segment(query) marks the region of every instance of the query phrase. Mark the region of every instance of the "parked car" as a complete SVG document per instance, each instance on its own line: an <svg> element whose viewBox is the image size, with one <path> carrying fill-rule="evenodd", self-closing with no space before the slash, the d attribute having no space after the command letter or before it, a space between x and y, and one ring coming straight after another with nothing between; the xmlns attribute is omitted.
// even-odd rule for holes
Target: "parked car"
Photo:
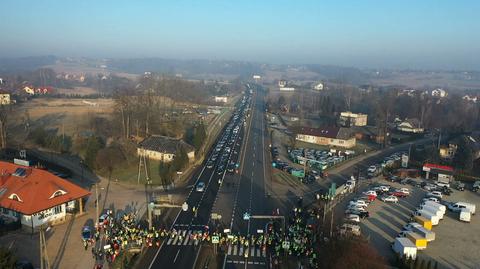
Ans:
<svg viewBox="0 0 480 269"><path fill-rule="evenodd" d="M347 215L352 214L360 216L360 218L364 218L369 217L369 212L365 210L361 210L347 209L345 212Z"/></svg>
<svg viewBox="0 0 480 269"><path fill-rule="evenodd" d="M423 197L422 202L431 201L438 203L440 203L440 199L439 199L435 197L426 197L428 198L424 198Z"/></svg>
<svg viewBox="0 0 480 269"><path fill-rule="evenodd" d="M403 193L407 195L411 194L410 193L410 190L407 188L401 188L399 189L398 190L398 191Z"/></svg>
<svg viewBox="0 0 480 269"><path fill-rule="evenodd" d="M381 199L383 202L387 202L398 203L398 198L396 196L390 195L388 196L382 196Z"/></svg>
<svg viewBox="0 0 480 269"><path fill-rule="evenodd" d="M397 190L398 191L396 191L389 193L390 196L401 197L403 198L409 196L403 192L401 192Z"/></svg>
<svg viewBox="0 0 480 269"><path fill-rule="evenodd" d="M455 188L460 191L464 191L465 189L465 184L461 182L457 182L455 185Z"/></svg>
<svg viewBox="0 0 480 269"><path fill-rule="evenodd" d="M349 214L345 216L345 220L350 222L354 222L359 223L360 221L360 216L355 214Z"/></svg>
<svg viewBox="0 0 480 269"><path fill-rule="evenodd" d="M353 200L348 203L351 205L357 205L361 206L366 207L368 206L367 202L364 200L360 200L360 199L358 200Z"/></svg>
<svg viewBox="0 0 480 269"><path fill-rule="evenodd" d="M441 199L442 199L443 196L441 192L439 191L432 191L427 193L427 197L435 197Z"/></svg>
<svg viewBox="0 0 480 269"><path fill-rule="evenodd" d="M475 204L468 203L464 202L458 202L456 203L451 203L447 205L449 209L450 210L454 212L459 212L462 210L468 210L471 214L475 214L476 208Z"/></svg>
<svg viewBox="0 0 480 269"><path fill-rule="evenodd" d="M340 234L343 235L349 235L360 236L361 234L360 230L360 226L353 224L344 223L340 228Z"/></svg>
<svg viewBox="0 0 480 269"><path fill-rule="evenodd" d="M451 189L447 187L444 187L439 191L443 192L441 193L448 196L451 195L453 193L452 189Z"/></svg>
<svg viewBox="0 0 480 269"><path fill-rule="evenodd" d="M377 195L376 191L372 190L367 191L363 192L364 195L370 196L374 196L376 197Z"/></svg>
<svg viewBox="0 0 480 269"><path fill-rule="evenodd" d="M478 191L480 188L480 181L477 181L473 184L472 191L477 192L478 192Z"/></svg>

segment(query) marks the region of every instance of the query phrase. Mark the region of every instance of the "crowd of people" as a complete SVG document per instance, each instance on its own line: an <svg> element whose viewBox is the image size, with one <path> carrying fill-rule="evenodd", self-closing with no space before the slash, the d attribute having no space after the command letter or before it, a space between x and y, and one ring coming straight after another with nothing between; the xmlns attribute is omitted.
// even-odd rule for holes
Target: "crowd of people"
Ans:
<svg viewBox="0 0 480 269"><path fill-rule="evenodd" d="M300 209L296 209L288 219L288 224L285 232L279 223L272 222L268 225L268 229L265 233L256 235L245 235L219 232L215 231L210 232L208 226L193 232L188 233L174 229L169 230L164 228L158 229L149 229L138 224L135 214L125 214L116 220L110 210L104 215L103 222L99 223L95 229L92 247L92 255L96 262L96 268L101 268L104 261L111 263L124 251L132 247L140 248L147 247L159 247L162 241L177 238L178 242L188 238L194 242L195 247L201 243L213 243L213 238L218 239L218 245L226 250L228 246L236 244L246 249L250 246L254 246L271 256L274 262L278 262L282 256L295 256L303 259L307 258L310 265L313 269L317 258L313 246L315 238L315 234L312 227L308 225L307 220L313 216L311 212L304 212ZM244 251L245 258L248 258L248 251Z"/></svg>

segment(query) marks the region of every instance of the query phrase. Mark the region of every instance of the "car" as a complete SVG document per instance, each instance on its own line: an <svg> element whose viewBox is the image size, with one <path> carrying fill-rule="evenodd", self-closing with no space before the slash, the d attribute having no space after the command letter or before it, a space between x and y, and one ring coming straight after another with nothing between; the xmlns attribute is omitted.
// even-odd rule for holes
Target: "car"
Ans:
<svg viewBox="0 0 480 269"><path fill-rule="evenodd" d="M199 182L196 187L196 191L199 192L203 192L205 189L205 183L203 182Z"/></svg>
<svg viewBox="0 0 480 269"><path fill-rule="evenodd" d="M366 210L366 207L358 205L350 205L352 204L348 205L347 210L355 210L362 211Z"/></svg>
<svg viewBox="0 0 480 269"><path fill-rule="evenodd" d="M411 223L408 223L404 225L402 230L405 231L411 231L415 228L422 227L422 225L418 223L414 222L409 222Z"/></svg>
<svg viewBox="0 0 480 269"><path fill-rule="evenodd" d="M366 207L368 206L367 202L364 200L360 200L360 199L358 200L353 200L348 203L351 205L357 205L361 206Z"/></svg>
<svg viewBox="0 0 480 269"><path fill-rule="evenodd" d="M433 197L437 198L442 199L443 195L442 194L440 191L432 191L427 193L427 197Z"/></svg>
<svg viewBox="0 0 480 269"><path fill-rule="evenodd" d="M478 192L478 191L480 188L480 181L475 181L472 187L472 191L477 192Z"/></svg>
<svg viewBox="0 0 480 269"><path fill-rule="evenodd" d="M407 195L411 194L410 193L409 189L407 188L401 188L397 190L400 192L402 192L406 194Z"/></svg>
<svg viewBox="0 0 480 269"><path fill-rule="evenodd" d="M441 194L443 194L448 196L452 194L453 193L452 189L451 189L447 187L444 187L439 190L443 193Z"/></svg>
<svg viewBox="0 0 480 269"><path fill-rule="evenodd" d="M388 196L382 196L381 199L383 202L389 202L398 203L398 198L396 196L390 195Z"/></svg>
<svg viewBox="0 0 480 269"><path fill-rule="evenodd" d="M409 196L403 192L396 190L394 191L389 193L390 196L400 197L403 198Z"/></svg>
<svg viewBox="0 0 480 269"><path fill-rule="evenodd" d="M377 194L376 191L372 190L368 190L368 191L363 192L363 195L370 196L375 196L376 198Z"/></svg>
<svg viewBox="0 0 480 269"><path fill-rule="evenodd" d="M348 224L346 223L341 226L339 231L342 236L350 235L359 236L361 235L360 226L353 224Z"/></svg>
<svg viewBox="0 0 480 269"><path fill-rule="evenodd" d="M347 211L345 212L347 215L352 214L357 215L361 218L363 219L364 218L368 218L369 216L369 212L365 210L353 210L347 209Z"/></svg>
<svg viewBox="0 0 480 269"><path fill-rule="evenodd" d="M360 216L355 214L349 214L345 216L345 220L350 222L354 222L359 223L360 221Z"/></svg>
<svg viewBox="0 0 480 269"><path fill-rule="evenodd" d="M427 183L424 187L423 185L423 189L425 189L427 191L433 191L437 189L437 186L429 183Z"/></svg>
<svg viewBox="0 0 480 269"><path fill-rule="evenodd" d="M454 187L456 187L454 188L460 191L464 191L465 189L465 184L461 182L457 182Z"/></svg>
<svg viewBox="0 0 480 269"><path fill-rule="evenodd" d="M212 161L208 161L206 165L207 168L209 169L213 168L214 164L214 162Z"/></svg>
<svg viewBox="0 0 480 269"><path fill-rule="evenodd" d="M436 182L436 185L440 187L450 187L450 184L449 183L441 182Z"/></svg>
<svg viewBox="0 0 480 269"><path fill-rule="evenodd" d="M439 199L435 197L426 197L428 198L424 198L423 197L422 202L431 201L438 203L440 203L440 199Z"/></svg>

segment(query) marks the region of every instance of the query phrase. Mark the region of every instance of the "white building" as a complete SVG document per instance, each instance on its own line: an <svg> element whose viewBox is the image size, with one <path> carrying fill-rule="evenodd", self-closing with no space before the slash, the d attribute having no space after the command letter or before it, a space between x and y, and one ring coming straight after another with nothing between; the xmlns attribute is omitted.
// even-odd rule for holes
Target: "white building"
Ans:
<svg viewBox="0 0 480 269"><path fill-rule="evenodd" d="M45 170L0 161L0 215L15 221L19 221L23 225L34 229L45 223L51 225L64 222L69 214L76 212L83 213L83 200L87 198L91 193L68 181L56 176Z"/></svg>
<svg viewBox="0 0 480 269"><path fill-rule="evenodd" d="M449 94L446 91L440 88L434 90L432 90L431 95L434 97L438 97L442 98L447 96Z"/></svg>
<svg viewBox="0 0 480 269"><path fill-rule="evenodd" d="M11 104L10 94L8 93L0 93L0 105L7 105Z"/></svg>
<svg viewBox="0 0 480 269"><path fill-rule="evenodd" d="M214 98L215 102L219 103L219 102L223 103L227 103L228 99L228 97L224 96L215 96Z"/></svg>
<svg viewBox="0 0 480 269"><path fill-rule="evenodd" d="M475 96L466 95L461 98L464 100L470 102L476 103L478 99L478 98L479 97Z"/></svg>
<svg viewBox="0 0 480 269"><path fill-rule="evenodd" d="M137 148L137 154L140 156L145 156L151 159L156 160L163 162L171 162L174 158L180 148L183 148L191 162L195 156L195 151L194 147L188 144L182 140L164 136L153 135L147 138L140 143Z"/></svg>
<svg viewBox="0 0 480 269"><path fill-rule="evenodd" d="M279 80L278 82L278 86L279 88L283 88L287 86L287 81L285 80Z"/></svg>
<svg viewBox="0 0 480 269"><path fill-rule="evenodd" d="M324 84L320 82L321 83L319 83L315 85L314 86L314 90L320 91L324 90Z"/></svg>
<svg viewBox="0 0 480 269"><path fill-rule="evenodd" d="M282 91L293 91L296 89L292 87L279 87L279 90Z"/></svg>
<svg viewBox="0 0 480 269"><path fill-rule="evenodd" d="M253 75L253 79L257 80L261 79L261 76L259 75Z"/></svg>
<svg viewBox="0 0 480 269"><path fill-rule="evenodd" d="M367 121L368 115L359 113L353 113L348 111L346 112L341 112L339 120L341 125L345 127L358 126L365 126L367 125Z"/></svg>

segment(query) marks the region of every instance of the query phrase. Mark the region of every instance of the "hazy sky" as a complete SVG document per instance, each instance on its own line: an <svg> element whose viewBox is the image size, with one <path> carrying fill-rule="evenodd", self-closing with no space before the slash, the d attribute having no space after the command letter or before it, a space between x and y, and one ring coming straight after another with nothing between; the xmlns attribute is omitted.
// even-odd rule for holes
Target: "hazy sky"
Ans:
<svg viewBox="0 0 480 269"><path fill-rule="evenodd" d="M468 69L480 69L480 0L324 0L308 1L304 0L274 1L258 0L184 1L180 0L162 1L118 0L114 1L98 0L94 1L2 0L0 15L0 57L47 55L102 57L147 57L245 60L276 63L313 63L365 67Z"/></svg>

